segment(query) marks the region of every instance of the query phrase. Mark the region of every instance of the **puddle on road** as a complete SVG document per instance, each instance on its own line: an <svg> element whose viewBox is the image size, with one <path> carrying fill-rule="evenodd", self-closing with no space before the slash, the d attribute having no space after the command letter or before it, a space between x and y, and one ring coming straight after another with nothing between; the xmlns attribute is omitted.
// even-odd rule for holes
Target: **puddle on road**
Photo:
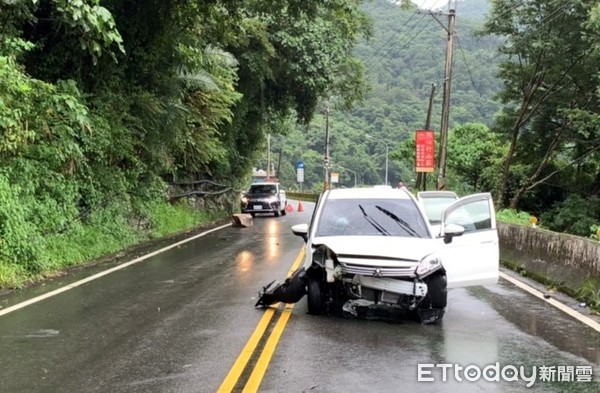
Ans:
<svg viewBox="0 0 600 393"><path fill-rule="evenodd" d="M485 300L489 305L505 319L515 325L525 333L538 337L563 351L568 352L600 365L600 334L593 329L583 324L547 303L541 301L532 295L528 295L499 283L496 287L479 287L469 288L469 292L478 298Z"/></svg>

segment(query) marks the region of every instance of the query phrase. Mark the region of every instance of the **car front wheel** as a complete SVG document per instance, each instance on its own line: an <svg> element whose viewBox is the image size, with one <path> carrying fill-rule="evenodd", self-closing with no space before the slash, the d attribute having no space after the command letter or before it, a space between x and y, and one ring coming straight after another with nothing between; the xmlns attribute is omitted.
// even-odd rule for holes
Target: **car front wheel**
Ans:
<svg viewBox="0 0 600 393"><path fill-rule="evenodd" d="M435 323L441 321L444 315L447 302L447 280L445 275L438 274L430 277L426 281L428 288L427 294L419 304L417 310L417 314L421 323L426 324Z"/></svg>
<svg viewBox="0 0 600 393"><path fill-rule="evenodd" d="M438 274L430 277L426 280L428 289L427 294L423 300L420 304L421 308L445 308L447 304L447 280L445 275Z"/></svg>
<svg viewBox="0 0 600 393"><path fill-rule="evenodd" d="M308 312L309 314L318 315L323 314L324 310L324 306L322 290L322 284L320 279L313 277L309 277L308 281L307 290L307 298Z"/></svg>

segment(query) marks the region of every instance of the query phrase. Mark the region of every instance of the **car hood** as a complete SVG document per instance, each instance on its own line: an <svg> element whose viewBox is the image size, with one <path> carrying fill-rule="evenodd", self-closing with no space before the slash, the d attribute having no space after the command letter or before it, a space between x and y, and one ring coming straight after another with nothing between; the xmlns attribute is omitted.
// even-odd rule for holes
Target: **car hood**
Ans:
<svg viewBox="0 0 600 393"><path fill-rule="evenodd" d="M403 237L379 236L326 236L324 237L315 237L313 241L313 245L325 245L337 255L340 260L344 259L379 260L378 264L386 264L385 261L393 262L394 261L399 262L403 261L409 263L419 262L423 257L435 251L437 248L435 239L429 238Z"/></svg>

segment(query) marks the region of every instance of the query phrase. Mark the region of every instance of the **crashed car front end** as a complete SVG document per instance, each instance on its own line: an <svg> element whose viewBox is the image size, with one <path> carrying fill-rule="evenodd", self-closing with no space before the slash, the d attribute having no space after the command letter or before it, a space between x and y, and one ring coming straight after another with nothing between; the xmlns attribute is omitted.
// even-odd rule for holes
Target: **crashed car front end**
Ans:
<svg viewBox="0 0 600 393"><path fill-rule="evenodd" d="M433 276L443 276L442 260L434 253L420 259L414 258L409 259L390 255L383 252L378 255L356 255L356 247L348 247L349 253L336 253L325 244L319 244L307 263L282 285L264 289L258 305L266 305L266 300L274 302L293 297L299 299L308 294L309 313L313 314L330 313L339 310L346 316L357 317L377 308L386 308L391 310L414 312L424 324L434 322L443 316L445 304L445 280L429 280ZM437 301L435 310L431 306L428 294L433 284L437 287L431 289L434 295L444 292L443 306ZM338 242L335 246L343 249ZM292 291L296 296L289 296Z"/></svg>

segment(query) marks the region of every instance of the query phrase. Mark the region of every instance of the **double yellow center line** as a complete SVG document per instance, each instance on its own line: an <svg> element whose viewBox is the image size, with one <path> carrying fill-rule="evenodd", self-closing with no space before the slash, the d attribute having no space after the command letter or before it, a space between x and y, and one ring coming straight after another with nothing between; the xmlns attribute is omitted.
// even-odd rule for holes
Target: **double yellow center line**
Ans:
<svg viewBox="0 0 600 393"><path fill-rule="evenodd" d="M278 303L272 307L268 308L259 322L255 330L222 383L218 390L219 393L238 391L242 387L240 377L249 371L249 363L257 348L260 342L264 342L264 346L248 378L243 386L243 393L257 392L280 338L292 312L293 304L286 304L281 311ZM305 250L303 247L286 276L290 277L295 270L299 267L304 257ZM277 314L280 314L265 343L264 338L265 334L274 321L273 317Z"/></svg>

